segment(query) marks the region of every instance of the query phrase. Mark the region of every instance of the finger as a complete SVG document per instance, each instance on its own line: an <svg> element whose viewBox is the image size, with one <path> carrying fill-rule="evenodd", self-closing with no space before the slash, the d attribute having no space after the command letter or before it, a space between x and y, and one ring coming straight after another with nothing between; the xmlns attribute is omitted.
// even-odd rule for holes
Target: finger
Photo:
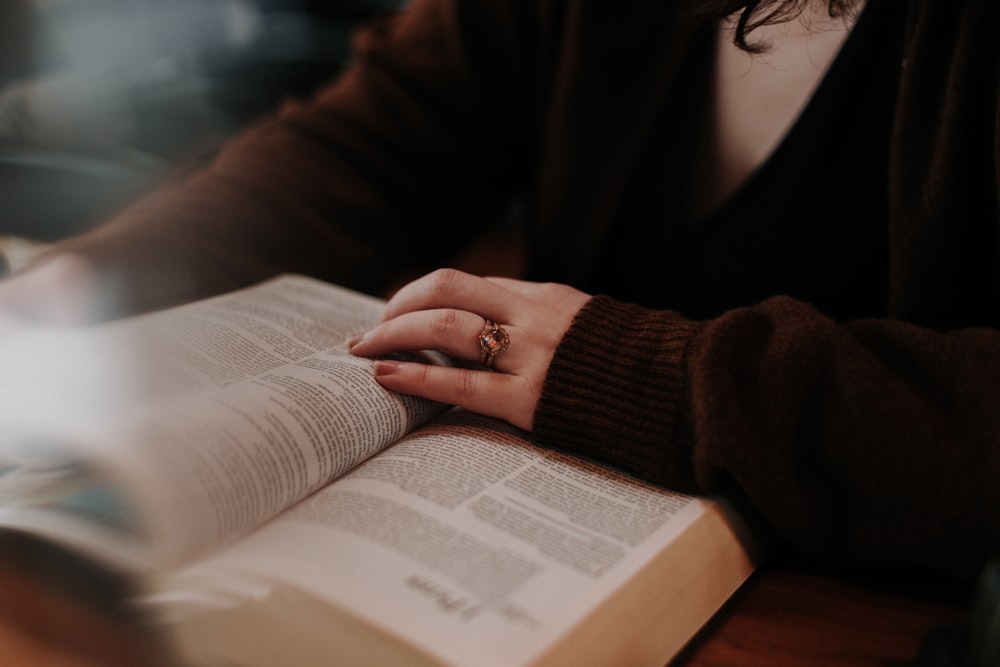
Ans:
<svg viewBox="0 0 1000 667"><path fill-rule="evenodd" d="M480 355L479 336L483 329L484 321L482 317L466 311L451 309L435 309L403 313L389 320L379 323L351 344L351 352L359 356L374 357L405 350L437 350L456 358L476 361Z"/></svg>
<svg viewBox="0 0 1000 667"><path fill-rule="evenodd" d="M387 320L406 312L444 308L463 310L480 315L484 318L508 323L518 311L519 296L493 281L452 269L440 269L418 279L401 288L388 302L382 319Z"/></svg>
<svg viewBox="0 0 1000 667"><path fill-rule="evenodd" d="M388 389L400 393L419 396L450 405L456 405L474 412L503 419L523 429L530 430L532 426L533 408L537 400L532 394L530 384L517 376L391 360L378 360L375 365L375 379Z"/></svg>
<svg viewBox="0 0 1000 667"><path fill-rule="evenodd" d="M487 276L484 279L489 281L516 295L523 297L530 297L538 287L539 283L530 282L518 279L501 276Z"/></svg>

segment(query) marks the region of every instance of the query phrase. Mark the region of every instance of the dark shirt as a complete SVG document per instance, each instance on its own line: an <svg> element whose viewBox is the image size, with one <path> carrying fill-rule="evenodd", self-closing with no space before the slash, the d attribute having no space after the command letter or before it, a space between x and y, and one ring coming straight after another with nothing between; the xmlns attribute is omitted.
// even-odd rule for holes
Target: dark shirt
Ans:
<svg viewBox="0 0 1000 667"><path fill-rule="evenodd" d="M887 283L887 182L890 135L902 53L901 3L871 1L794 126L768 158L731 197L705 219L693 220L687 210L693 163L706 114L705 69L712 67L713 32L693 51L687 75L680 80L679 104L665 111L658 139L650 145L644 168L634 182L631 212L622 222L617 236L609 242L592 290L651 307L675 309L693 318L708 318L782 293L810 303L826 314L841 320L885 315ZM689 127L694 131L678 133L676 127Z"/></svg>

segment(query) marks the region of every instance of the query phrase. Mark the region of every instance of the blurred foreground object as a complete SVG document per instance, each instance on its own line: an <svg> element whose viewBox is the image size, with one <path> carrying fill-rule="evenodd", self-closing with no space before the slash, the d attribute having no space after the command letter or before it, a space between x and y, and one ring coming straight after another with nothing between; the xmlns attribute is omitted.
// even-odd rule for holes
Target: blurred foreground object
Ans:
<svg viewBox="0 0 1000 667"><path fill-rule="evenodd" d="M400 0L335 0L325 3L265 0L174 0L168 3L146 0L5 0L0 13L0 102L0 233L48 241L74 234L100 222L158 185L172 169L209 154L249 120L277 105L284 97L308 95L316 86L338 73L350 60L349 34L363 20L403 5Z"/></svg>
<svg viewBox="0 0 1000 667"><path fill-rule="evenodd" d="M18 270L26 265L47 248L48 244L15 236L0 236L0 279Z"/></svg>

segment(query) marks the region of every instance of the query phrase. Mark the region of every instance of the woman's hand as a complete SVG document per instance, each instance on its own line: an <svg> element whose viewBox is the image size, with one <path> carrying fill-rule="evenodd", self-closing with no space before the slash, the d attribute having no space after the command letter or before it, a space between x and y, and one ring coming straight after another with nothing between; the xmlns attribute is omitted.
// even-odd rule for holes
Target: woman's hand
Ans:
<svg viewBox="0 0 1000 667"><path fill-rule="evenodd" d="M492 368L458 368L392 360L378 360L375 365L375 378L388 389L463 407L475 412L502 418L523 429L530 430L544 379L556 347L579 310L590 299L589 295L564 285L533 283L505 278L483 278L443 268L402 287L389 302L382 320L366 333L352 341L351 351L359 356L380 357L394 352L433 349L459 360L481 362L484 356L480 340L488 320L500 325L509 337L509 348L493 356Z"/></svg>

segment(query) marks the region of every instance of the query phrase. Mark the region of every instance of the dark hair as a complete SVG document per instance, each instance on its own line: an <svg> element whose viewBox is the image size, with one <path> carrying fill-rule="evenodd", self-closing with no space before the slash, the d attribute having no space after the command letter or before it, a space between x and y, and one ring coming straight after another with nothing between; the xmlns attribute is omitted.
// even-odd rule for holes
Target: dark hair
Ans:
<svg viewBox="0 0 1000 667"><path fill-rule="evenodd" d="M767 44L748 41L748 35L754 30L762 26L781 23L794 18L801 14L809 4L816 0L690 0L693 8L698 12L718 19L738 15L734 38L734 42L739 48L752 53L759 53L767 49ZM862 0L825 0L828 6L827 10L830 18L846 16L860 7Z"/></svg>

